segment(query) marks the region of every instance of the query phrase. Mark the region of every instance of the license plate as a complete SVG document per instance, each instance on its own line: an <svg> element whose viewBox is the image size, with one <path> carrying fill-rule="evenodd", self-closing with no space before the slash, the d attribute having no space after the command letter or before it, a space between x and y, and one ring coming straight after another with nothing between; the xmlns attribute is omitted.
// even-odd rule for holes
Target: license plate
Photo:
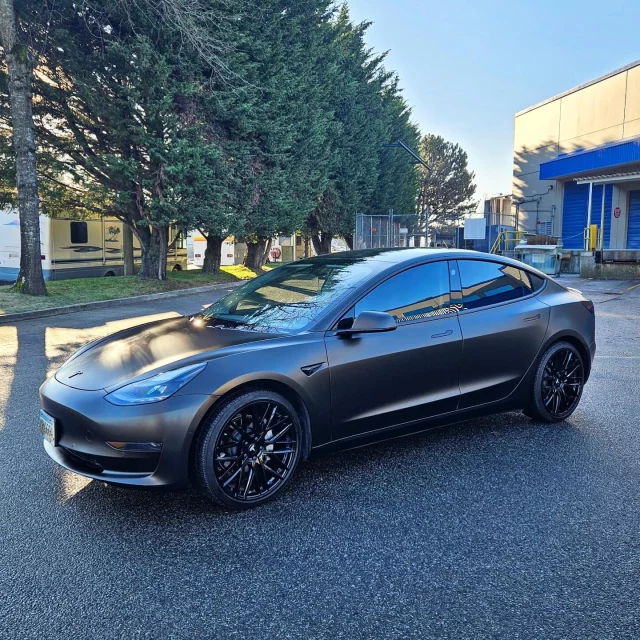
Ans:
<svg viewBox="0 0 640 640"><path fill-rule="evenodd" d="M56 423L55 419L44 411L40 409L40 416L39 421L40 425L40 429L43 436L51 445L56 446Z"/></svg>

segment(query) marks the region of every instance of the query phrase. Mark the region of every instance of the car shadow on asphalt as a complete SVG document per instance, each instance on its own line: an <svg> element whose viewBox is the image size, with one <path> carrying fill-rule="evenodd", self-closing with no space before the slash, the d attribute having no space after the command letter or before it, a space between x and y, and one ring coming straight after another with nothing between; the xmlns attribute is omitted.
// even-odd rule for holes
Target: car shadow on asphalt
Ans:
<svg viewBox="0 0 640 640"><path fill-rule="evenodd" d="M459 477L477 476L479 480L513 476L537 472L531 467L534 454L558 459L551 462L557 467L568 454L584 445L584 435L579 427L569 422L553 425L538 423L519 413L507 413L485 418L477 419L363 447L323 456L301 464L289 486L271 502L246 512L228 510L214 504L195 490L142 489L113 486L94 480L65 501L65 506L86 515L94 524L101 522L110 528L116 519L124 527L128 521L138 523L141 512L148 524L165 527L177 522L207 523L251 519L296 518L296 513L315 511L320 514L342 509L348 512L351 504L363 505L372 500L394 509L400 501L418 498L425 493L465 491L465 484L459 485ZM541 452L541 442L548 443Z"/></svg>

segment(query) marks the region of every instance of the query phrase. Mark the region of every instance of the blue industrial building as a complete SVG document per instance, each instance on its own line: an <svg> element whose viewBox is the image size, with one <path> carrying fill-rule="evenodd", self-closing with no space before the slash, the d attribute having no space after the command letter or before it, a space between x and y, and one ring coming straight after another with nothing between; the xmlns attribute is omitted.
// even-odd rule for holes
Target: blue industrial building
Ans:
<svg viewBox="0 0 640 640"><path fill-rule="evenodd" d="M558 237L562 246L567 270L579 270L585 276L617 277L640 274L640 60L630 65L518 113L515 118L513 195L519 229Z"/></svg>

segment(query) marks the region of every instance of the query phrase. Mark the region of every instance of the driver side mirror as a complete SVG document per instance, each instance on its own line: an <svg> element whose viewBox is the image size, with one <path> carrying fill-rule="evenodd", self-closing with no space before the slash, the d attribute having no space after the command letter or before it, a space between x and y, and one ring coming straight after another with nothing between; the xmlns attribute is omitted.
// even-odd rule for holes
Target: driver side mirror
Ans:
<svg viewBox="0 0 640 640"><path fill-rule="evenodd" d="M362 311L355 319L351 327L337 330L337 335L344 336L348 336L363 333L373 333L393 331L398 327L394 317L386 312L368 311Z"/></svg>

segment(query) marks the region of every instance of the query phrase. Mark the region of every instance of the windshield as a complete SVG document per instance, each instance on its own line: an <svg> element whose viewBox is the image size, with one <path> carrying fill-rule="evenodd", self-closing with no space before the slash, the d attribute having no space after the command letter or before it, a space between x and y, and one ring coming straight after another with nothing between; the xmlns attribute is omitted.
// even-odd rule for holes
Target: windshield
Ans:
<svg viewBox="0 0 640 640"><path fill-rule="evenodd" d="M280 266L257 278L248 282L215 303L203 314L206 321L218 321L222 326L271 332L289 333L303 330L314 322L326 309L334 304L348 291L356 287L372 272L366 265L350 262L339 262L331 263L319 262L293 263Z"/></svg>

